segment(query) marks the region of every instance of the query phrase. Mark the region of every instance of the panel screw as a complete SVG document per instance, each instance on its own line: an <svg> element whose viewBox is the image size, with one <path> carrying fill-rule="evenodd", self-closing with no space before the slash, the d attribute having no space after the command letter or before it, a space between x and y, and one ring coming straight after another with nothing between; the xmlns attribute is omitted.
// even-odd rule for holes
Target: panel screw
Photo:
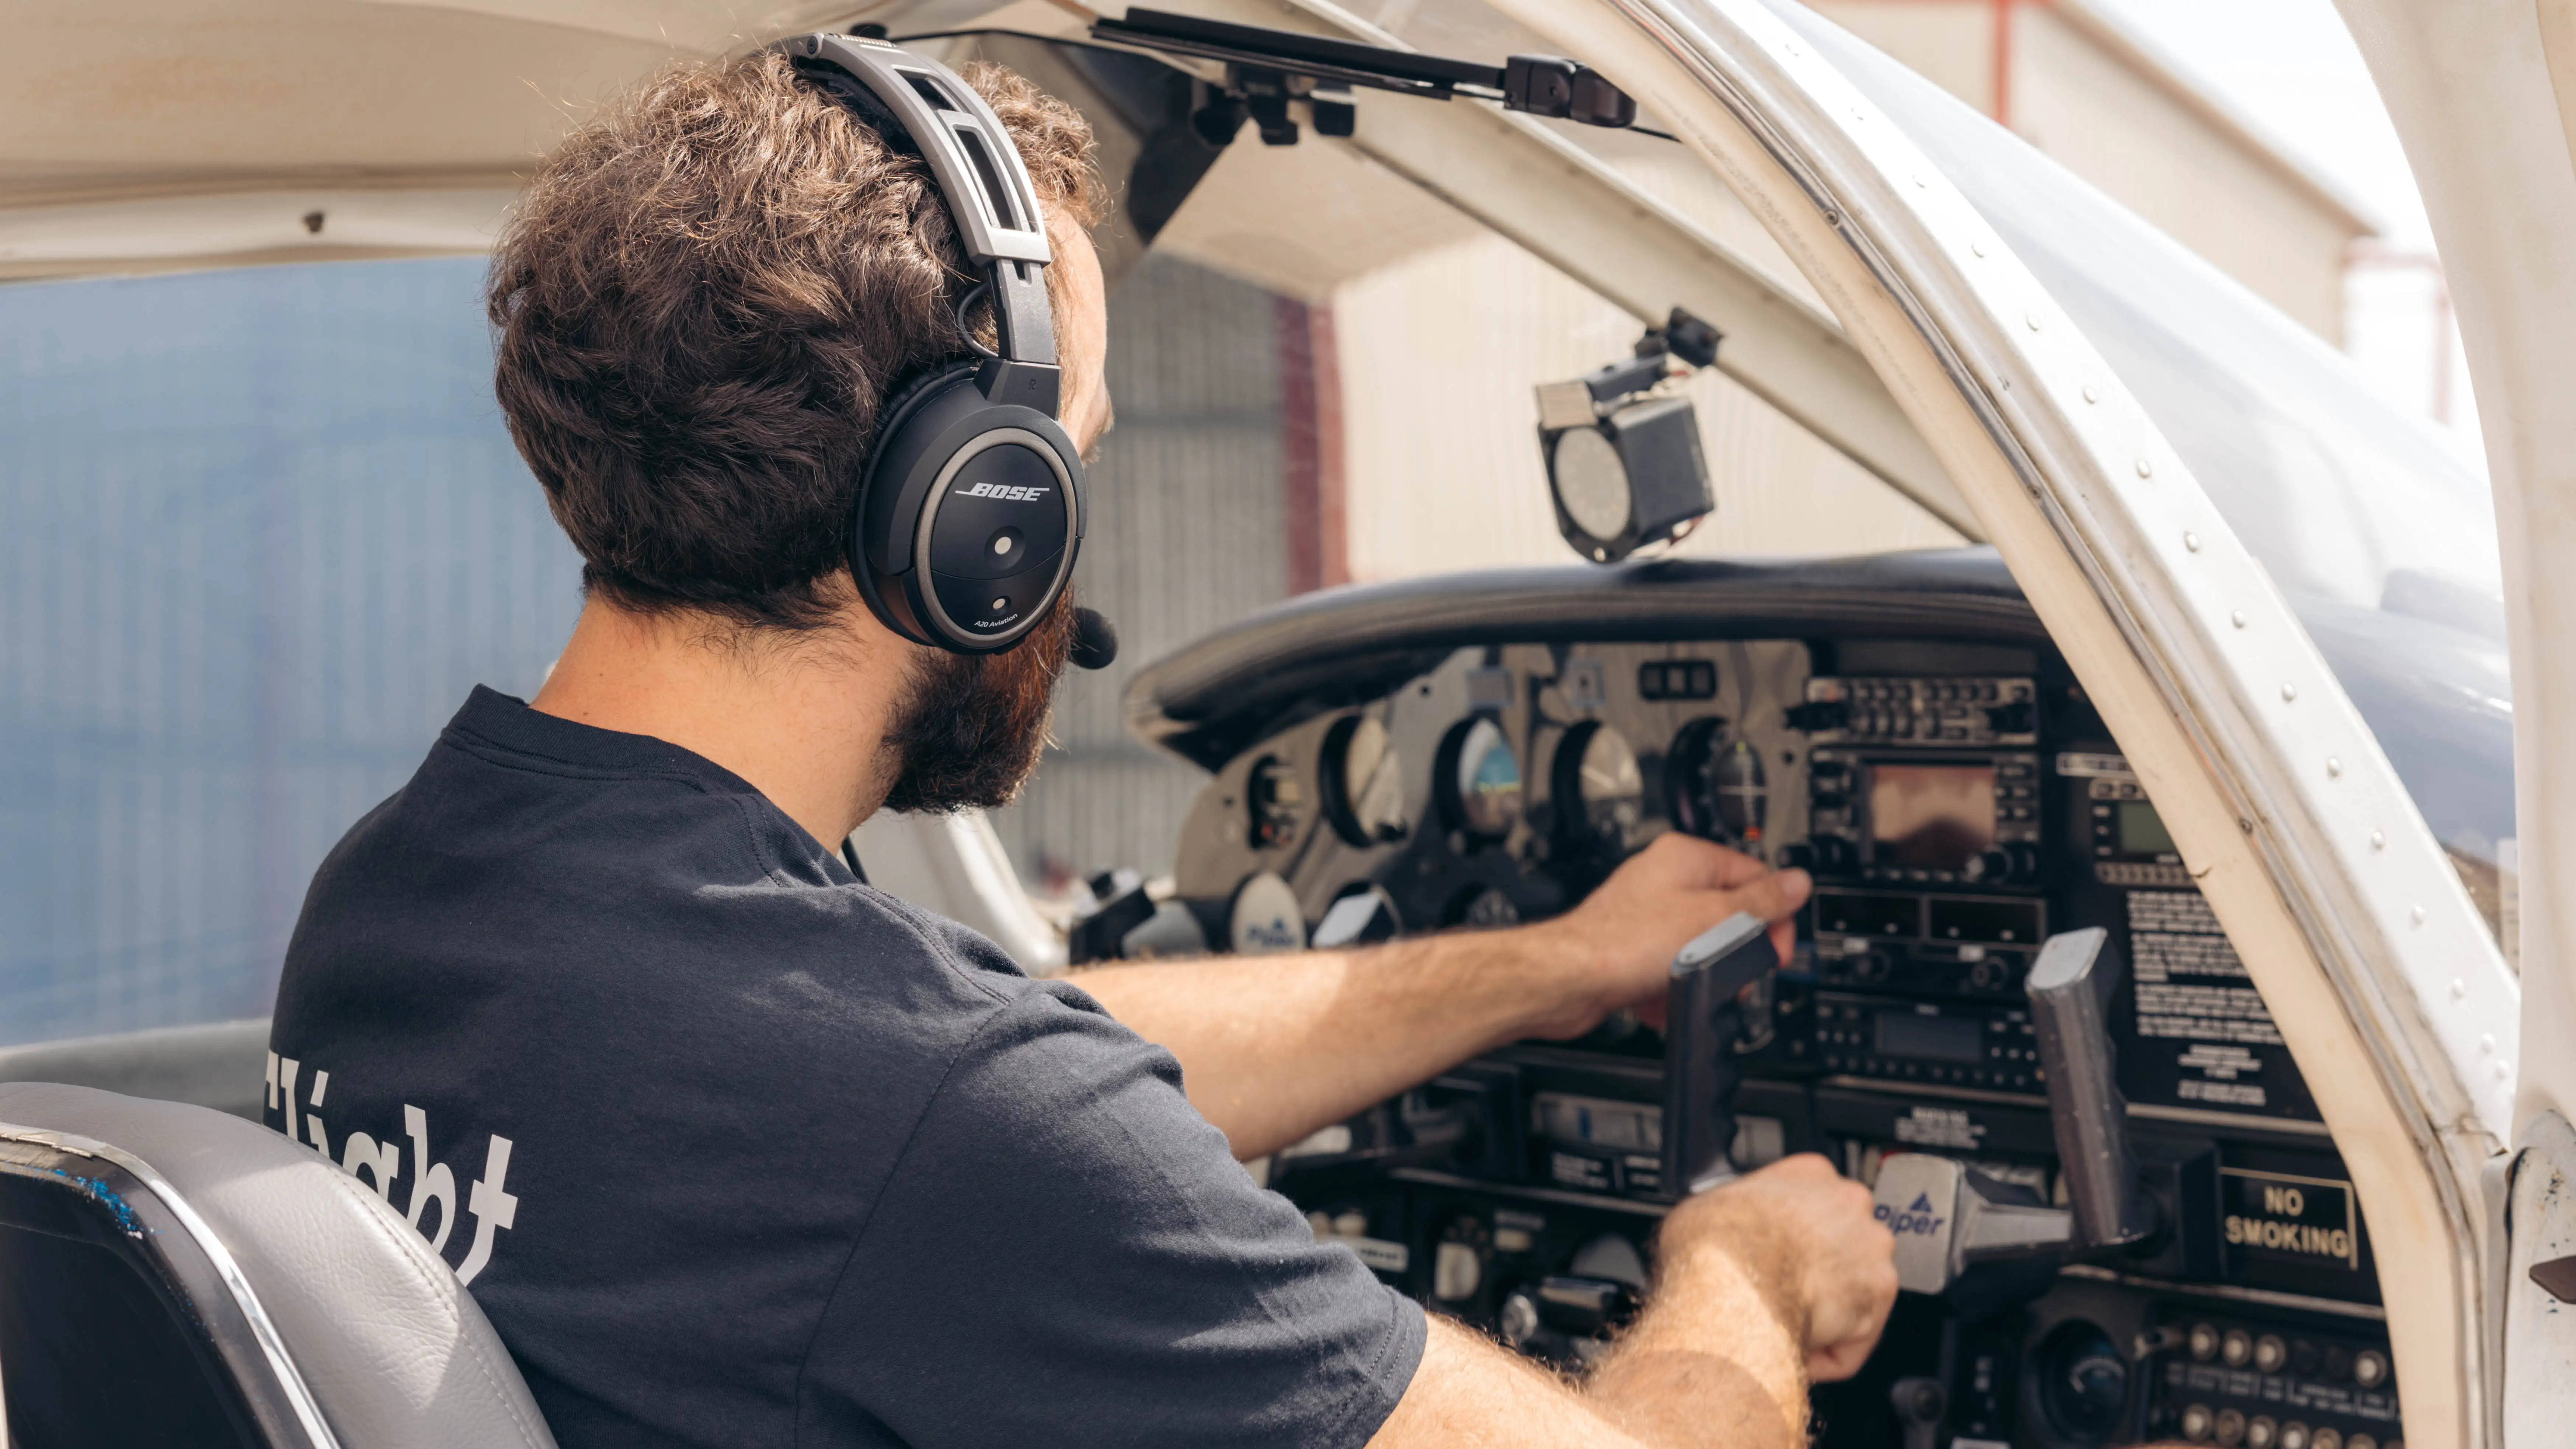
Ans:
<svg viewBox="0 0 2576 1449"><path fill-rule="evenodd" d="M2281 687L2281 694L2284 702L2294 702L2297 698L2297 690L2295 685L2291 683L2284 683Z"/></svg>
<svg viewBox="0 0 2576 1449"><path fill-rule="evenodd" d="M2231 611L2231 622L2236 629L2244 629L2247 625L2247 617L2242 610Z"/></svg>
<svg viewBox="0 0 2576 1449"><path fill-rule="evenodd" d="M2151 460L2142 456L2135 461L2135 468L2138 476L2142 478L2152 477L2153 467Z"/></svg>
<svg viewBox="0 0 2576 1449"><path fill-rule="evenodd" d="M2374 850L2384 850L2386 843L2384 833L2378 830L2372 830L2370 838L2371 843Z"/></svg>
<svg viewBox="0 0 2576 1449"><path fill-rule="evenodd" d="M2330 778L2339 778L2342 768L2338 757L2329 757L2326 762L2326 770Z"/></svg>
<svg viewBox="0 0 2576 1449"><path fill-rule="evenodd" d="M2186 549L2191 552L2200 552L2201 543L2195 532L2186 531L2183 537Z"/></svg>

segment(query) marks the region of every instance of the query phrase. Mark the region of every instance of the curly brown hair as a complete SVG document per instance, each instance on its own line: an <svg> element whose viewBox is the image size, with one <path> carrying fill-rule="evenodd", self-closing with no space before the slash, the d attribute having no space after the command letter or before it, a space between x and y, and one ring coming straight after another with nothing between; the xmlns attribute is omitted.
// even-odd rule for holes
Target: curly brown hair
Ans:
<svg viewBox="0 0 2576 1449"><path fill-rule="evenodd" d="M636 612L704 611L745 626L800 630L822 625L849 594L842 528L885 399L908 378L967 355L953 308L974 281L928 169L766 53L669 70L571 134L534 176L496 248L486 299L496 338L496 392L517 446L581 556L585 588ZM977 63L962 73L1004 121L1046 205L1087 226L1097 221L1091 128L1081 115L1003 67Z"/></svg>

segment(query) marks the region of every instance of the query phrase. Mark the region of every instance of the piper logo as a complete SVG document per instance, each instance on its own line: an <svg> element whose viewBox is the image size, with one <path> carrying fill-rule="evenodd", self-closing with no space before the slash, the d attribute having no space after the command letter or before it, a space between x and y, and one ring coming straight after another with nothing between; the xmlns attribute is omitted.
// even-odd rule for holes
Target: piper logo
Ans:
<svg viewBox="0 0 2576 1449"><path fill-rule="evenodd" d="M987 498L1009 501L1027 501L1039 498L1052 491L1050 487L1034 486L1001 485L989 483L978 483L959 492L957 496Z"/></svg>
<svg viewBox="0 0 2576 1449"><path fill-rule="evenodd" d="M1896 1236L1918 1235L1930 1236L1938 1233L1946 1222L1946 1216L1938 1214L1927 1193L1919 1193L1913 1203L1901 1210L1886 1204L1875 1205L1874 1216Z"/></svg>

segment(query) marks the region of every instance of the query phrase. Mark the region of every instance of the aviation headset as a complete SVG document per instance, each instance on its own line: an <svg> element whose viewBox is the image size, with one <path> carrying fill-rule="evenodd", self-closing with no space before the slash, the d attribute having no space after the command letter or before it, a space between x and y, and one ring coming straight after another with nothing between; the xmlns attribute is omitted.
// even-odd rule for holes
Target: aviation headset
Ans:
<svg viewBox="0 0 2576 1449"><path fill-rule="evenodd" d="M910 144L924 160L972 266L984 277L958 304L960 332L980 356L915 378L886 399L844 535L849 561L864 600L880 621L912 641L967 655L1008 649L1048 615L1069 582L1083 536L1086 480L1078 451L1057 421L1061 380L1044 269L1052 259L1043 214L1019 151L987 102L948 67L880 40L811 33L777 43L801 78L839 100L892 145ZM966 329L966 315L979 295L990 299L1000 349L988 353Z"/></svg>

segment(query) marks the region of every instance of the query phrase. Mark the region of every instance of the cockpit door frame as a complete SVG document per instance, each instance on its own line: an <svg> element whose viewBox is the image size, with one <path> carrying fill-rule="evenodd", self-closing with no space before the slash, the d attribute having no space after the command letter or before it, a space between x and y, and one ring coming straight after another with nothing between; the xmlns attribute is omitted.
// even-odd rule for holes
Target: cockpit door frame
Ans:
<svg viewBox="0 0 2576 1449"><path fill-rule="evenodd" d="M2402 784L2278 591L2093 345L1938 167L1782 19L1754 0L1496 0L1496 8L1603 70L1711 165L1789 253L1933 447L2138 770L2316 1092L2380 1241L2407 1245L2380 1258L2391 1329L2413 1444L2490 1443L2489 1327L2497 1253L2482 1181L2509 1119L2518 988Z"/></svg>
<svg viewBox="0 0 2576 1449"><path fill-rule="evenodd" d="M2520 851L2521 1070L2514 1109L2510 1263L2501 1276L2502 1440L2517 1444L2560 1440L2576 1398L2576 1315L2529 1270L2576 1251L2576 1136L2567 1125L2576 1115L2576 949L2576 758L2564 746L2576 717L2576 569L2576 413L2565 405L2566 378L2576 374L2576 273L2566 266L2568 238L2576 233L2576 7L2544 0L2459 4L2430 0L2337 0L2405 145L2440 250L2474 386L2499 527L2514 697L2517 829ZM2567 1277L2543 1271L2564 1292Z"/></svg>

